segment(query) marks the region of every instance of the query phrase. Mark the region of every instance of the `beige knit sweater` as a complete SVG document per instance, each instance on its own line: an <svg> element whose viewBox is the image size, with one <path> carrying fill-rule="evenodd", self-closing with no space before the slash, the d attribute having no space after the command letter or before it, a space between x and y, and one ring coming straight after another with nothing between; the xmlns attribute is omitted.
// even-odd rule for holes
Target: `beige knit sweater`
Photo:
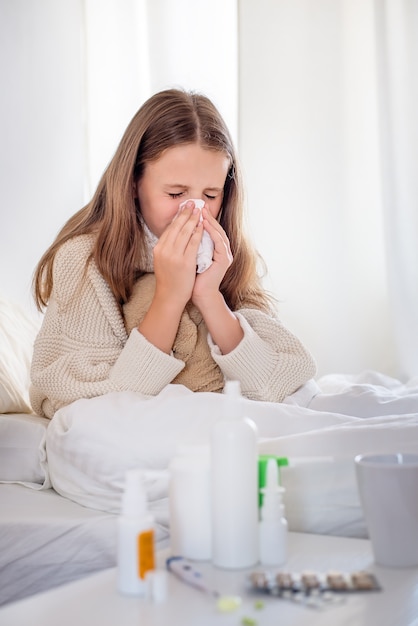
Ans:
<svg viewBox="0 0 418 626"><path fill-rule="evenodd" d="M129 390L155 396L168 384L174 381L187 364L174 352L169 355L161 351L143 337L135 327L128 335L122 314L110 289L94 262L90 260L84 275L86 262L92 251L93 236L85 235L74 238L62 245L55 258L53 275L54 289L44 317L42 326L35 343L31 372L30 396L33 409L38 414L51 418L57 409L81 398L90 398L114 391ZM299 340L276 319L254 309L243 309L235 313L244 331L243 341L231 352L223 356L208 334L207 339L210 355L225 380L240 380L243 395L250 399L280 402L315 375L316 367L312 357Z"/></svg>
<svg viewBox="0 0 418 626"><path fill-rule="evenodd" d="M173 347L173 355L185 363L184 367L176 377L170 382L184 385L193 391L202 391L218 392L222 391L224 386L224 378L221 370L212 356L207 339L208 331L201 314L192 304L188 303L182 315ZM128 333L140 324L149 308L155 292L155 274L147 273L140 278L135 285L129 302L123 308L125 326Z"/></svg>

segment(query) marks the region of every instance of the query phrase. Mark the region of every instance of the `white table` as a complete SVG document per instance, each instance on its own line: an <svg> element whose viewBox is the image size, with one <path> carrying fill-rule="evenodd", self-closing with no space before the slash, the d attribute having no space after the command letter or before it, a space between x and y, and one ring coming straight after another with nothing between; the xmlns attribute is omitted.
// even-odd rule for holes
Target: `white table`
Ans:
<svg viewBox="0 0 418 626"><path fill-rule="evenodd" d="M369 541L365 540L296 533L290 533L287 569L292 572L310 569L321 571L332 569L347 571L365 569L375 574L383 590L347 595L344 603L322 611L301 606L285 600L263 596L264 608L256 609L254 604L255 598L245 592L246 571L229 571L213 568L210 563L195 563L211 586L222 593L240 595L243 599L241 607L232 613L220 613L213 598L187 585L169 573L167 601L163 604L155 604L143 598L124 597L116 591L116 569L112 568L86 578L6 606L0 609L0 626L7 626L144 626L212 626L241 625L243 617L253 618L259 626L332 626L418 626L418 569L388 569L374 565ZM159 554L159 565L163 567L169 551Z"/></svg>

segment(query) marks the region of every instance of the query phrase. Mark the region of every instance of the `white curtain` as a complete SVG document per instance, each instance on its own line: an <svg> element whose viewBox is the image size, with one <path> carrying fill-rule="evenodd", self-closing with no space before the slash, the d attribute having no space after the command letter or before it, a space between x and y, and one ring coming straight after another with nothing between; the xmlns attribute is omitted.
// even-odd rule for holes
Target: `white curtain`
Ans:
<svg viewBox="0 0 418 626"><path fill-rule="evenodd" d="M227 121L235 137L237 132L238 65L237 50L237 4L235 0L213 0L209 3L202 1L184 0L84 0L84 45L85 55L86 131L89 174L86 194L91 193L117 145L126 126L142 102L155 92L165 88L180 87L203 92L213 99Z"/></svg>
<svg viewBox="0 0 418 626"><path fill-rule="evenodd" d="M320 373L339 372L352 373L371 368L405 379L418 373L418 263L417 116L418 62L418 0L259 0L240 0L240 147L246 173L249 214L256 243L269 265L268 285L277 295L282 318L304 340L317 358Z"/></svg>
<svg viewBox="0 0 418 626"><path fill-rule="evenodd" d="M111 158L126 126L142 102L148 98L151 92L150 79L150 61L148 51L148 21L146 0L83 0L83 18L79 28L83 34L82 45L85 106L86 172L85 185L86 201L90 198L104 169Z"/></svg>
<svg viewBox="0 0 418 626"><path fill-rule="evenodd" d="M394 329L401 373L405 377L418 374L418 2L414 0L377 0L375 5L379 79L379 103L381 139L383 207L386 236L386 256L388 272L388 293L393 313Z"/></svg>

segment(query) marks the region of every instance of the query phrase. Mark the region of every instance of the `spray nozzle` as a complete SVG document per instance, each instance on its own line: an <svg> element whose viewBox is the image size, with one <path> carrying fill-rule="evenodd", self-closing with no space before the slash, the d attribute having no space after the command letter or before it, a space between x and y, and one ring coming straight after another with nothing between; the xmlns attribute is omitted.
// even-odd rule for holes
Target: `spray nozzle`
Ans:
<svg viewBox="0 0 418 626"><path fill-rule="evenodd" d="M263 495L263 499L261 509L261 519L266 520L276 520L282 517L284 510L284 506L282 502L282 496L285 491L285 489L279 485L279 472L276 459L272 458L267 461L265 486L260 489L260 491Z"/></svg>
<svg viewBox="0 0 418 626"><path fill-rule="evenodd" d="M279 470L276 459L269 459L267 462L266 469L265 486L261 487L260 491L265 494L270 493L280 493L284 491L283 487L279 487Z"/></svg>
<svg viewBox="0 0 418 626"><path fill-rule="evenodd" d="M259 490L265 495L270 494L281 494L285 491L284 488L279 485L279 472L278 465L276 459L272 458L267 460L265 479L265 486Z"/></svg>
<svg viewBox="0 0 418 626"><path fill-rule="evenodd" d="M228 418L242 418L242 412L241 403L242 399L240 382L236 380L228 380L225 384L224 389L225 403L224 407L225 417Z"/></svg>
<svg viewBox="0 0 418 626"><path fill-rule="evenodd" d="M127 516L132 517L140 517L147 512L147 504L143 472L137 469L131 469L126 472L125 479L125 487L122 500L122 513Z"/></svg>

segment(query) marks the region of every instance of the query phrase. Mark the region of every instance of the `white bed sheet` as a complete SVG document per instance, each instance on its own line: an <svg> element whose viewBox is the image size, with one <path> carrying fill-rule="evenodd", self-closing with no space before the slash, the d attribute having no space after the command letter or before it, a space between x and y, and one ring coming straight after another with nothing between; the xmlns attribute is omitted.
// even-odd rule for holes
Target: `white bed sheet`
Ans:
<svg viewBox="0 0 418 626"><path fill-rule="evenodd" d="M258 425L260 453L289 457L291 465L281 473L286 490L285 501L290 530L358 537L365 537L367 533L359 500L354 470L355 454L385 452L418 452L418 385L407 386L376 373L365 373L364 377L328 377L321 396L315 399L334 407L333 411L315 410L294 404L282 404L242 400L242 412ZM168 465L180 446L188 445L208 445L213 424L223 416L224 402L222 394L194 393L180 385L169 385L156 397L146 397L130 392L121 392L87 400L80 400L58 411L48 429L46 440L50 478L57 492L83 505L109 512L119 512L126 470L134 467L144 470L149 506L160 524L168 530ZM296 459L314 459L304 464L297 464ZM346 414L353 409L356 415Z"/></svg>
<svg viewBox="0 0 418 626"><path fill-rule="evenodd" d="M106 568L116 566L116 515L86 508L57 494L53 489L36 490L17 484L0 484L0 604L18 600L25 597L60 585ZM158 547L166 546L160 531Z"/></svg>
<svg viewBox="0 0 418 626"><path fill-rule="evenodd" d="M116 516L87 509L59 495L52 489L38 491L18 484L1 484L0 492L0 604L16 600L62 584L108 567L115 566L115 532Z"/></svg>
<svg viewBox="0 0 418 626"><path fill-rule="evenodd" d="M46 489L51 487L46 456L45 436L50 420L32 414L12 413L0 414L0 483L18 483L36 489Z"/></svg>

